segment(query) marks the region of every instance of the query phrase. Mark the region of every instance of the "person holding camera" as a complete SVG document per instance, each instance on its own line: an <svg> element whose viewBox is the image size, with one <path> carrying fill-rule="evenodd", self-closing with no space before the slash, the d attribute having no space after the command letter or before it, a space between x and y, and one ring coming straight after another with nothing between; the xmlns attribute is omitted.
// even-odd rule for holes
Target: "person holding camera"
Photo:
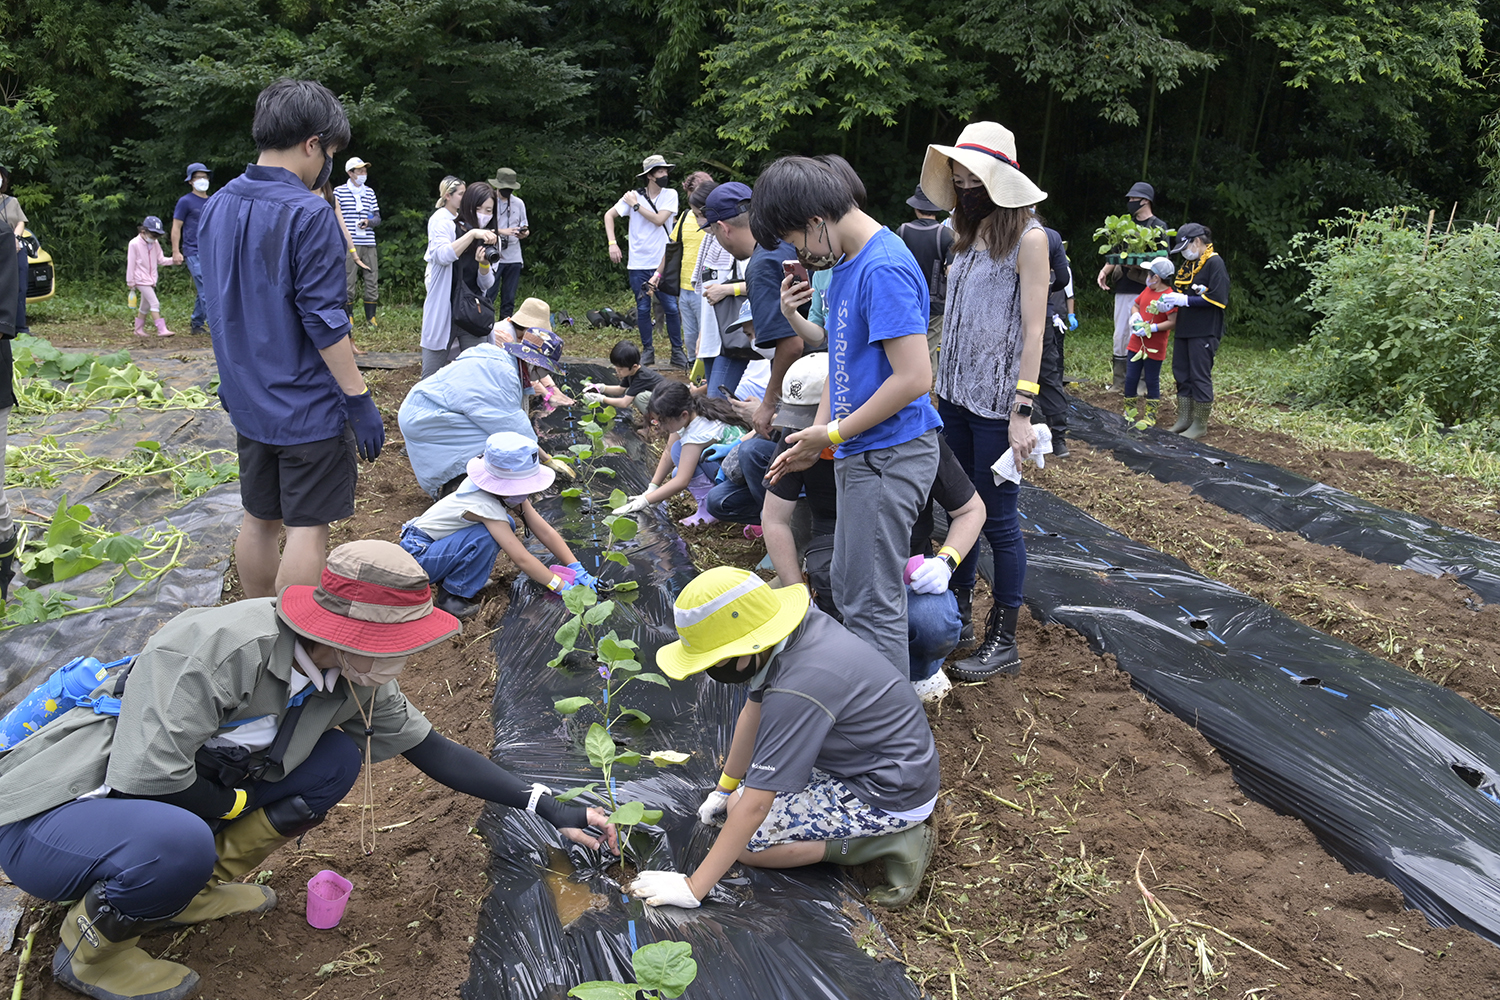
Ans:
<svg viewBox="0 0 1500 1000"><path fill-rule="evenodd" d="M357 156L347 159L344 168L349 180L334 189L340 216L352 242L349 255L345 261L348 309L352 318L355 297L359 290L361 271L363 275L363 302L367 326L376 327L375 317L378 298L378 259L374 229L382 221L376 194L366 185L369 163Z"/></svg>
<svg viewBox="0 0 1500 1000"><path fill-rule="evenodd" d="M516 171L510 168L499 168L489 183L495 194L494 219L499 238L499 257L493 268L499 289L496 316L507 317L513 315L520 276L523 266L523 257L520 241L530 235L529 222L525 203L515 192L519 187Z"/></svg>
<svg viewBox="0 0 1500 1000"><path fill-rule="evenodd" d="M468 188L462 180L450 175L440 183L436 210L428 221L428 246L424 256L428 264L421 339L422 357L422 378L427 377L450 362L450 349L454 342L455 264L465 256L476 254L475 243L498 244L498 234L491 228L477 225L477 209L484 199L471 208L474 224L460 235L458 221ZM489 308L491 326L493 322L493 308L487 295L475 305L475 327L481 321L484 309ZM482 331L469 330L470 338L466 344L460 339L460 349L466 349L488 336L489 326ZM486 183L484 187L493 212L493 192ZM490 273L485 289L493 284L494 276Z"/></svg>
<svg viewBox="0 0 1500 1000"><path fill-rule="evenodd" d="M455 227L458 240L472 239L471 250L458 254L452 269L453 288L452 334L459 353L489 339L496 317L494 298L497 290L496 273L502 254L495 216L496 201L494 189L486 182L476 182L468 186L461 200Z"/></svg>

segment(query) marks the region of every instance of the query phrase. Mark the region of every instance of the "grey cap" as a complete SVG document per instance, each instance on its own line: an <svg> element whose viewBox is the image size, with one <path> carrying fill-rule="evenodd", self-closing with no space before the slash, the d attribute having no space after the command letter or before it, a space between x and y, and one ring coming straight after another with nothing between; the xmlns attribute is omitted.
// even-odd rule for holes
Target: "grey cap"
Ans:
<svg viewBox="0 0 1500 1000"><path fill-rule="evenodd" d="M1154 203L1156 199L1156 194L1152 185L1144 181L1139 181L1132 185L1126 196L1128 198L1141 198Z"/></svg>
<svg viewBox="0 0 1500 1000"><path fill-rule="evenodd" d="M1158 257L1151 261L1148 266L1148 270L1152 271L1159 278L1165 282L1170 282L1175 274L1175 267L1167 257Z"/></svg>

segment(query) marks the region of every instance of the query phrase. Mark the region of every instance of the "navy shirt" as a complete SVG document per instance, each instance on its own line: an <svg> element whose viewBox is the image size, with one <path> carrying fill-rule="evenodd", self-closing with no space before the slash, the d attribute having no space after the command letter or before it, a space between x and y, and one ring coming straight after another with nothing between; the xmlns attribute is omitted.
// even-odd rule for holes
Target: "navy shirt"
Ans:
<svg viewBox="0 0 1500 1000"><path fill-rule="evenodd" d="M797 334L780 310L780 288L784 275L782 261L797 258L796 248L784 241L776 250L767 250L758 245L746 269L747 288L755 331L755 346L762 348L773 347L776 342Z"/></svg>
<svg viewBox="0 0 1500 1000"><path fill-rule="evenodd" d="M202 212L199 249L208 317L220 378L219 396L237 431L256 442L284 446L325 440L342 434L347 420L344 394L319 353L350 334L350 322L345 310L345 239L332 207L288 169L253 164L209 199Z"/></svg>
<svg viewBox="0 0 1500 1000"><path fill-rule="evenodd" d="M173 219L182 221L180 241L179 245L181 253L185 256L192 256L198 254L198 242L201 212L209 200L194 193L190 193L180 197L174 209Z"/></svg>

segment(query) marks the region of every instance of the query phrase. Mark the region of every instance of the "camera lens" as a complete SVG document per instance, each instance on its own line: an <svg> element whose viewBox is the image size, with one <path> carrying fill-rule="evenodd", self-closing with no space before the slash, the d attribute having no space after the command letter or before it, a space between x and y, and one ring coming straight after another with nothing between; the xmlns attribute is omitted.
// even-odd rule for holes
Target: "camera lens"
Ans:
<svg viewBox="0 0 1500 1000"><path fill-rule="evenodd" d="M501 254L501 250L495 246L489 245L484 248L483 252L483 256L486 262L492 265L499 261Z"/></svg>

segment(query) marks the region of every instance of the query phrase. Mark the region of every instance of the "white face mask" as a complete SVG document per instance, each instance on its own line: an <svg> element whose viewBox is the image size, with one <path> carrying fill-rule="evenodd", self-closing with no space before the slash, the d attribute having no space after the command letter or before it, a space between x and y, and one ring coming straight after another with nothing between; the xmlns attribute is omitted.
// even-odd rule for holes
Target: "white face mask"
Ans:
<svg viewBox="0 0 1500 1000"><path fill-rule="evenodd" d="M1200 248L1193 246L1183 249L1183 257L1188 260L1198 260L1202 252Z"/></svg>
<svg viewBox="0 0 1500 1000"><path fill-rule="evenodd" d="M476 215L480 228L489 226L494 217L492 213L485 213L481 212Z"/></svg>
<svg viewBox="0 0 1500 1000"><path fill-rule="evenodd" d="M210 184L209 180L205 178L198 178L191 183L194 190L200 193L206 193L209 188Z"/></svg>
<svg viewBox="0 0 1500 1000"><path fill-rule="evenodd" d="M366 177L363 175L352 175L350 179L355 186L364 186L366 182Z"/></svg>

